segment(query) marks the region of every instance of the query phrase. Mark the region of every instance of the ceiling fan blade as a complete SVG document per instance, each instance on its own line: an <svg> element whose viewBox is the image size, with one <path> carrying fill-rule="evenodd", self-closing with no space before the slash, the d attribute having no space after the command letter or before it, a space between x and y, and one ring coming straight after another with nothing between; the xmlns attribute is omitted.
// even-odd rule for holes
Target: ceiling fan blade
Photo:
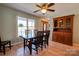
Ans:
<svg viewBox="0 0 79 59"><path fill-rule="evenodd" d="M35 13L39 11L41 10L37 10L32 13Z"/></svg>
<svg viewBox="0 0 79 59"><path fill-rule="evenodd" d="M44 7L48 4L46 3L44 3L43 2L42 7Z"/></svg>
<svg viewBox="0 0 79 59"><path fill-rule="evenodd" d="M56 10L46 9L49 11L54 12Z"/></svg>
<svg viewBox="0 0 79 59"><path fill-rule="evenodd" d="M40 8L42 7L37 4L36 5L36 6Z"/></svg>
<svg viewBox="0 0 79 59"><path fill-rule="evenodd" d="M54 3L50 3L49 5L48 3L48 8L54 5Z"/></svg>

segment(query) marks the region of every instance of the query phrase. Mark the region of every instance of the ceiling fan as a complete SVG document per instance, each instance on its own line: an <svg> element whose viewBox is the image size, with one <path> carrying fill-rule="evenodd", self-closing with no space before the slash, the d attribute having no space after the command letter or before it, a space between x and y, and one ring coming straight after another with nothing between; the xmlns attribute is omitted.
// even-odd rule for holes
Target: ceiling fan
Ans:
<svg viewBox="0 0 79 59"><path fill-rule="evenodd" d="M56 11L52 9L48 9L54 5L54 3L44 3L39 5L37 4L35 5L39 8L41 8L33 12L35 13L39 11L40 11L44 14L48 11L52 12Z"/></svg>

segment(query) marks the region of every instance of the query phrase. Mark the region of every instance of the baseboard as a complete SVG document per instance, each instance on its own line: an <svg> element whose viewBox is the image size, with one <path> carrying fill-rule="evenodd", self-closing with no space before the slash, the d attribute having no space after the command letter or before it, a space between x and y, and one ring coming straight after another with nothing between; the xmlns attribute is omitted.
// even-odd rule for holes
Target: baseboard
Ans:
<svg viewBox="0 0 79 59"><path fill-rule="evenodd" d="M79 46L79 43L73 43L73 46Z"/></svg>

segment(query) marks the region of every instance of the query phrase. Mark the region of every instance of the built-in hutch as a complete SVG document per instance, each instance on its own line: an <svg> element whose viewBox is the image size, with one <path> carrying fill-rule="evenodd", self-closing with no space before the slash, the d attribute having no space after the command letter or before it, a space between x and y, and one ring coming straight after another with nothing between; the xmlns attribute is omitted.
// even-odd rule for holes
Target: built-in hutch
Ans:
<svg viewBox="0 0 79 59"><path fill-rule="evenodd" d="M73 21L74 15L67 15L69 16L65 16L54 18L53 19L53 23L54 23L53 28L53 32L52 35L53 33L52 39L53 41L65 44L69 45L73 45L73 38L72 40L73 34Z"/></svg>

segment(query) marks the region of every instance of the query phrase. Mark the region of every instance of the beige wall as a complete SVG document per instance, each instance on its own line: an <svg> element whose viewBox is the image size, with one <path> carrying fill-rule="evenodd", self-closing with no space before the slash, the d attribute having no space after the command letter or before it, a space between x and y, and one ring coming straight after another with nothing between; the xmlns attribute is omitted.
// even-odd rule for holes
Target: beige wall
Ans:
<svg viewBox="0 0 79 59"><path fill-rule="evenodd" d="M75 43L79 43L79 14L76 14L74 18L73 29L73 42Z"/></svg>
<svg viewBox="0 0 79 59"><path fill-rule="evenodd" d="M11 40L13 44L14 43L17 42L18 40L18 42L22 40L17 39L17 16L19 16L27 18L35 19L35 26L37 29L40 25L39 22L40 22L39 18L40 20L40 17L38 17L28 14L24 13L20 11L18 11L14 9L12 9L8 7L6 7L2 5L0 5L0 33L2 40Z"/></svg>
<svg viewBox="0 0 79 59"><path fill-rule="evenodd" d="M1 35L1 27L0 29L0 37ZM0 28L1 26L1 19L0 21ZM1 18L1 14L0 15L0 20ZM1 10L0 12L1 13Z"/></svg>
<svg viewBox="0 0 79 59"><path fill-rule="evenodd" d="M50 38L48 39L52 40L52 38L53 34L52 36L53 30L53 18L50 17L49 23L50 25L49 30L50 28Z"/></svg>

